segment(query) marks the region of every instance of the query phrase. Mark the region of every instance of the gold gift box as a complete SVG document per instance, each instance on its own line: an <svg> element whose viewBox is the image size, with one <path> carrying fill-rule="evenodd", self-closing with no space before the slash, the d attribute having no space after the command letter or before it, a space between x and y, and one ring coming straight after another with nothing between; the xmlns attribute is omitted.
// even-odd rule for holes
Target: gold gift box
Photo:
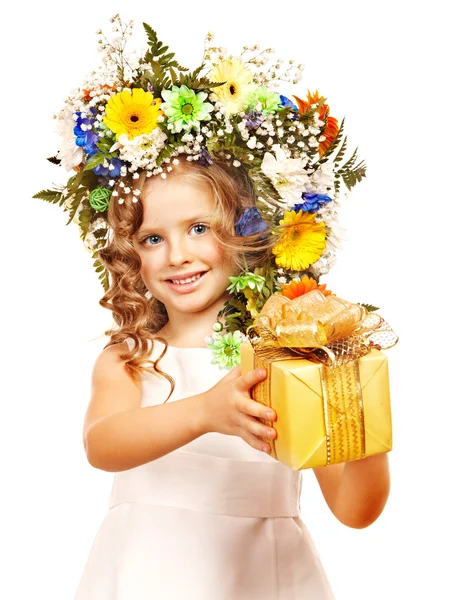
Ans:
<svg viewBox="0 0 466 600"><path fill-rule="evenodd" d="M240 348L242 373L264 366L268 371L267 379L251 388L251 396L258 401L273 408L278 415L275 422L260 419L263 423L276 429L277 435L276 440L267 440L272 447L272 456L295 471L387 452L392 449L392 434L388 366L386 355L374 348L365 356L347 366L346 379L350 368L355 372L353 386L357 391L357 398L350 402L353 415L357 415L358 425L355 420L348 420L347 415L337 411L333 414L344 440L335 438L329 412L327 375L332 369L324 373L325 366L302 358L278 360L263 362L255 353L250 343L243 343ZM358 428L360 437L350 459L342 449L343 442L351 442L351 438ZM340 374L340 381L335 380L341 388L345 383Z"/></svg>

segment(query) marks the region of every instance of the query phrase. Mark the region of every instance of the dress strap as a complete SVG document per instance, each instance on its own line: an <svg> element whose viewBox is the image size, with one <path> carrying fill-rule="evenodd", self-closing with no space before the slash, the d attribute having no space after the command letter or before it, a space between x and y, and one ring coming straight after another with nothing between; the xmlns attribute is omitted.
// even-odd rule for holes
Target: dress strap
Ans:
<svg viewBox="0 0 466 600"><path fill-rule="evenodd" d="M238 460L177 450L167 455L137 468L116 473L109 505L110 509L122 503L140 503L181 508L209 513L243 517L300 517L300 498L302 482L302 475L300 471L295 471L277 461L268 462Z"/></svg>

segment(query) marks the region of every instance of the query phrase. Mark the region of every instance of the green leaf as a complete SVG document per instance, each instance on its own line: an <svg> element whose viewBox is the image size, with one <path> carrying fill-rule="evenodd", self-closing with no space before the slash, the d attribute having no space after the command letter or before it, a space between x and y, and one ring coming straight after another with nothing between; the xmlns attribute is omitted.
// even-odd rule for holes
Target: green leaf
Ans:
<svg viewBox="0 0 466 600"><path fill-rule="evenodd" d="M168 47L163 45L161 41L159 41L157 34L147 23L143 23L143 26L146 32L148 39L148 44L150 49L148 53L150 57L158 62L160 66L166 69L170 67L174 67L180 70L188 70L185 68L180 66L177 61L173 60L174 53L167 53Z"/></svg>
<svg viewBox="0 0 466 600"><path fill-rule="evenodd" d="M94 265L95 270L99 277L99 280L105 292L107 292L109 287L108 272L103 265L98 257L98 251L92 254L92 258L94 259L93 267Z"/></svg>
<svg viewBox="0 0 466 600"><path fill-rule="evenodd" d="M71 204L71 207L67 209L69 212L69 217L67 222L66 225L69 225L72 221L80 205L82 198L82 194L76 194Z"/></svg>
<svg viewBox="0 0 466 600"><path fill-rule="evenodd" d="M106 238L108 231L108 229L103 227L102 227L93 231L93 234L96 239L102 239Z"/></svg>
<svg viewBox="0 0 466 600"><path fill-rule="evenodd" d="M89 204L84 203L82 209L79 214L79 220L80 234L81 240L84 240L89 231L89 227L91 222L92 214L92 209Z"/></svg>
<svg viewBox="0 0 466 600"><path fill-rule="evenodd" d="M361 303L357 303L361 306L365 308L369 312L373 312L379 310L381 309L378 307L376 307L370 304Z"/></svg>
<svg viewBox="0 0 466 600"><path fill-rule="evenodd" d="M363 161L357 166L353 169L349 171L345 171L341 172L341 176L347 187L350 191L356 184L356 183L361 181L366 175L366 167Z"/></svg>
<svg viewBox="0 0 466 600"><path fill-rule="evenodd" d="M343 158L347 148L347 138L346 135L341 146L333 162L337 167Z"/></svg>
<svg viewBox="0 0 466 600"><path fill-rule="evenodd" d="M66 185L67 194L67 198L73 195L80 185L82 180L83 180L84 175L84 171L80 170L73 176L69 179Z"/></svg>
<svg viewBox="0 0 466 600"><path fill-rule="evenodd" d="M59 204L61 205L64 201L64 197L62 191L54 190L42 190L33 196L33 198L41 199L51 203Z"/></svg>
<svg viewBox="0 0 466 600"><path fill-rule="evenodd" d="M89 158L84 167L84 171L89 171L101 164L103 163L106 157L103 153L99 153Z"/></svg>

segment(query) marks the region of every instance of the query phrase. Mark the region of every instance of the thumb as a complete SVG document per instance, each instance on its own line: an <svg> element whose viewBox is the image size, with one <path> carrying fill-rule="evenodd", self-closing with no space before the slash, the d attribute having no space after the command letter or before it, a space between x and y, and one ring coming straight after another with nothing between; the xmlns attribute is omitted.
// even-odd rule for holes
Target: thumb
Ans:
<svg viewBox="0 0 466 600"><path fill-rule="evenodd" d="M226 377L222 378L227 381L231 380L236 379L241 376L241 366L237 366L233 368L224 376Z"/></svg>

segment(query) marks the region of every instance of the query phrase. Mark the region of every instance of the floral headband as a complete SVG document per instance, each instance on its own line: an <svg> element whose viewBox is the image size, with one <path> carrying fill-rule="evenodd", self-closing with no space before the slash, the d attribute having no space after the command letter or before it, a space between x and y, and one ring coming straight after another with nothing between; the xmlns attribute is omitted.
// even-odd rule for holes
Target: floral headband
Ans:
<svg viewBox="0 0 466 600"><path fill-rule="evenodd" d="M223 48L214 46L211 32L206 35L202 65L191 71L180 65L150 26L143 23L149 46L143 56L126 49L134 27L116 15L111 20L115 37L110 41L99 31L98 49L102 52L103 63L67 99L57 117L57 129L63 141L57 155L48 160L74 173L65 186L41 191L33 197L60 205L79 226L81 238L93 256L94 265L104 289L108 288L107 274L97 255L107 242L109 231L106 216L110 201L137 201L141 191L129 184L141 174L165 178L182 155L207 167L217 159L228 162L234 168L244 167L254 187L257 206L245 210L235 226L236 235L250 235L270 229L278 237L269 263L231 278L231 297L222 311L228 332L245 333L269 296L277 292L292 298L314 288L331 295L318 279L332 267L342 234L338 221L340 203L343 198L342 181L349 190L365 176L365 164L357 161L356 151L344 162L347 146L343 131L344 123L331 116L324 96L306 91L304 99L293 95L294 102L279 92L283 82L296 85L301 79L303 65L275 58L273 50L245 46L239 56L232 56Z"/></svg>

